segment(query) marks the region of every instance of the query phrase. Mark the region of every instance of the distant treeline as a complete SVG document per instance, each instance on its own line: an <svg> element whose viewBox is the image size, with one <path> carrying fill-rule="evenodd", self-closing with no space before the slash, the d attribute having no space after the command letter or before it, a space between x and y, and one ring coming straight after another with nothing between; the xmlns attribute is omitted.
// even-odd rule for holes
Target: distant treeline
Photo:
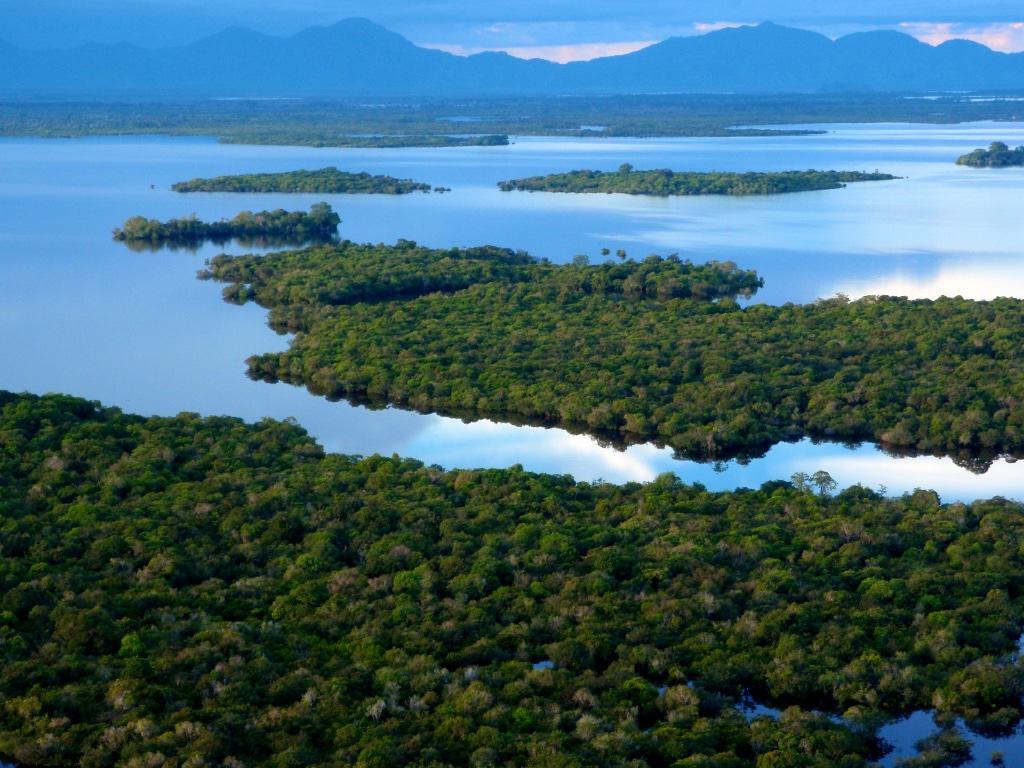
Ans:
<svg viewBox="0 0 1024 768"><path fill-rule="evenodd" d="M300 244L313 241L326 241L335 238L341 219L327 203L313 205L309 212L289 212L282 209L258 212L244 211L233 218L211 223L203 222L194 216L162 222L140 216L132 217L112 233L115 240L137 245L191 245L209 241L222 243L234 239L249 241L265 240L272 243L293 243Z"/></svg>
<svg viewBox="0 0 1024 768"><path fill-rule="evenodd" d="M230 283L224 294L233 301L255 300L268 309L275 330L296 333L287 352L259 355L248 360L251 377L305 385L314 393L455 415L557 425L623 442L645 441L670 445L687 457L710 459L759 454L777 442L808 436L847 441L874 440L895 450L951 455L981 469L999 453L1024 454L1024 300L978 302L955 298L913 301L894 297L870 297L851 302L842 297L806 305L740 307L731 297L754 292L761 283L757 276L728 264L694 266L673 258L595 265L551 265L491 250L433 251L402 241L396 246L358 246L349 243L257 257L217 257L204 276Z"/></svg>
<svg viewBox="0 0 1024 768"><path fill-rule="evenodd" d="M889 174L840 171L808 171L728 173L716 172L675 172L667 169L638 171L628 164L623 164L616 173L586 170L500 182L499 186L502 191L535 191L569 193L615 193L637 195L670 196L723 195L739 196L769 195L841 188L852 182L893 180L898 178Z"/></svg>
<svg viewBox="0 0 1024 768"><path fill-rule="evenodd" d="M1022 721L1024 678L1016 647L1024 619L1024 507L1003 499L945 505L929 490L891 500L860 486L831 497L787 482L717 494L666 475L647 485L591 484L513 469L449 472L399 458L328 456L298 426L268 419L251 426L230 418L143 418L68 397L0 394L0 758L24 766L168 766L409 768L870 768L885 753L878 727L910 712L934 709L941 721L1008 734ZM777 720L743 711L749 698L787 708ZM942 745L971 753L957 726L942 731ZM931 744L910 766L950 765Z"/></svg>
<svg viewBox="0 0 1024 768"><path fill-rule="evenodd" d="M226 101L106 103L0 103L0 135L61 137L129 134L215 136L227 143L373 147L455 146L506 143L509 136L631 137L684 136L712 136L731 137L797 135L823 132L816 128L777 129L771 126L802 124L892 122L951 123L985 120L1015 121L1020 113L1020 103L1011 99L976 100L976 94L948 95L925 99L906 98L903 94L848 94L601 96L581 98L518 98L441 100L428 102L368 104L303 100L289 101Z"/></svg>
<svg viewBox="0 0 1024 768"><path fill-rule="evenodd" d="M240 133L222 136L222 143L235 144L354 148L435 148L509 146L510 142L509 136L496 134L478 135L402 134L388 135L353 135L319 132L315 130L297 128L283 132L276 130L265 133Z"/></svg>
<svg viewBox="0 0 1024 768"><path fill-rule="evenodd" d="M380 194L401 195L417 192L431 192L432 185L384 175L343 172L333 166L315 171L301 170L290 172L221 176L207 179L199 178L172 185L173 191L184 193L201 192L351 194Z"/></svg>
<svg viewBox="0 0 1024 768"><path fill-rule="evenodd" d="M987 150L979 148L968 154L960 157L957 161L958 165L974 167L1001 168L1005 167L1024 166L1024 145L1011 150L1008 145L1002 142L993 142Z"/></svg>

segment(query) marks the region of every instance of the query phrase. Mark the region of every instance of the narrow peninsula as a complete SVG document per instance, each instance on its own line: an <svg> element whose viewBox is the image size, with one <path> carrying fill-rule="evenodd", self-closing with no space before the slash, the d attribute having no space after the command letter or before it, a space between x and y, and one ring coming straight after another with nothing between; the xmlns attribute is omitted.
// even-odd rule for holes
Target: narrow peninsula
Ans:
<svg viewBox="0 0 1024 768"><path fill-rule="evenodd" d="M980 168L991 168L1024 167L1024 145L1011 150L1008 145L1002 142L993 142L987 150L979 148L970 153L960 157L957 161L958 165Z"/></svg>
<svg viewBox="0 0 1024 768"><path fill-rule="evenodd" d="M555 192L560 193L612 193L666 197L715 195L738 196L770 195L844 188L849 183L896 180L896 176L880 172L822 171L813 170L801 171L733 173L705 172L677 172L666 169L639 171L629 164L624 164L615 172L585 170L499 182L501 191Z"/></svg>
<svg viewBox="0 0 1024 768"><path fill-rule="evenodd" d="M804 305L742 305L734 299L754 294L761 278L730 263L694 265L675 257L597 264L551 264L503 249L431 250L404 240L393 246L342 243L268 255L214 258L203 276L227 283L224 296L234 302L254 301L270 310L269 323L278 332L294 334L287 351L257 355L248 361L252 378L305 385L316 394L457 416L560 426L623 443L650 442L667 445L693 459L757 456L778 442L809 437L853 442L871 440L897 451L950 455L975 468L1003 453L1024 457L1024 300L1006 299L984 302L953 298L915 301L897 297L835 298Z"/></svg>
<svg viewBox="0 0 1024 768"><path fill-rule="evenodd" d="M114 230L113 236L115 240L142 247L166 245L177 246L194 246L206 241L221 243L236 239L248 242L265 241L272 244L300 244L318 241L329 241L335 238L341 219L327 203L313 205L309 212L289 212L281 209L261 212L244 211L233 218L211 223L203 222L194 216L162 222L140 216L130 218L121 227Z"/></svg>
<svg viewBox="0 0 1024 768"><path fill-rule="evenodd" d="M182 193L209 192L246 193L369 194L403 195L417 192L429 192L433 189L432 185L392 176L345 172L333 167L316 170L300 170L291 172L232 175L209 178L199 178L174 184L171 190Z"/></svg>

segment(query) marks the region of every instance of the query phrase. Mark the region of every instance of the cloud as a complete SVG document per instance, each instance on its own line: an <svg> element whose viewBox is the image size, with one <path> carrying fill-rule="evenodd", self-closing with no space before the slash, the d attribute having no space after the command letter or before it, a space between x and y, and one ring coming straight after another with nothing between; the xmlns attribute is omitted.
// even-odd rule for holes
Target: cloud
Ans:
<svg viewBox="0 0 1024 768"><path fill-rule="evenodd" d="M581 43L558 45L515 46L491 48L483 47L470 47L454 44L435 44L425 43L424 47L432 48L463 56L489 51L501 51L522 59L543 59L560 63L579 61L587 61L602 57L624 55L647 47L657 42L657 40L602 43Z"/></svg>
<svg viewBox="0 0 1024 768"><path fill-rule="evenodd" d="M694 22L694 28L696 34L703 34L724 29L743 26L743 22L727 21L718 21L714 22Z"/></svg>
<svg viewBox="0 0 1024 768"><path fill-rule="evenodd" d="M624 44L709 31L734 24L768 21L809 28L834 36L859 29L898 28L901 22L920 25L920 35L943 35L944 29L933 20L943 20L950 25L949 33L975 35L978 40L1007 50L1024 47L1015 20L1022 17L1008 0L840 0L814 4L803 0L637 0L628 4L618 0L491 0L487 4L465 0L297 0L0 0L0 38L32 47L50 48L90 41L131 40L149 48L198 39L231 24L242 25L273 34L290 34L312 24L328 24L349 16L365 16L419 42L465 46L467 50ZM577 51L539 51L545 57L590 56L592 52L582 48ZM623 49L595 49L599 54Z"/></svg>
<svg viewBox="0 0 1024 768"><path fill-rule="evenodd" d="M1006 52L1015 52L1024 51L1024 21L991 23L983 25L968 25L950 22L904 22L900 24L902 30L927 43L935 45L954 39L965 39L974 41L996 50Z"/></svg>

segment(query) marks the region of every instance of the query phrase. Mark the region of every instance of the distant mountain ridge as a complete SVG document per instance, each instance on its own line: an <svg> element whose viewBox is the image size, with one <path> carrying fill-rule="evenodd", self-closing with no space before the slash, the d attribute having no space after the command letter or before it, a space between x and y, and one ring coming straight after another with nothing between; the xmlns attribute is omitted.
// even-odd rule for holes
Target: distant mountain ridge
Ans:
<svg viewBox="0 0 1024 768"><path fill-rule="evenodd" d="M331 26L310 28L285 39L234 26L189 45L152 51L133 45L87 45L60 51L26 51L0 41L0 96L42 97L249 96L389 97L506 96L567 94L718 93L800 93L830 91L935 91L1024 89L1024 53L1006 54L961 39L934 46L894 31L857 33L834 41L818 33L771 24L723 29L699 36L672 38L630 54L562 65L542 60L521 60L503 53L485 53L464 57L421 47L366 19L347 19Z"/></svg>

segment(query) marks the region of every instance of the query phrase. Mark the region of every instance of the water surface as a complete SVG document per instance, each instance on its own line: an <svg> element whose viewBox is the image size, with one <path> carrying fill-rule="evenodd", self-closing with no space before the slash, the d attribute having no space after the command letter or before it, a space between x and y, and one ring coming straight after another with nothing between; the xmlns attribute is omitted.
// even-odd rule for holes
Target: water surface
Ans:
<svg viewBox="0 0 1024 768"><path fill-rule="evenodd" d="M828 126L821 136L699 139L518 139L509 147L372 150L219 145L211 139L146 137L69 140L0 140L0 338L7 363L0 375L0 389L74 393L143 414L230 414L246 419L294 417L330 450L357 454L396 453L447 467L500 467L518 463L532 470L572 474L580 479L649 480L666 471L715 489L751 487L801 471L827 470L844 486L859 482L895 493L933 487L946 499L1024 495L1024 463L997 462L985 475L972 474L945 458L892 458L869 445L855 449L807 442L779 445L762 460L719 467L676 461L670 451L642 445L623 452L560 430L461 421L394 410L375 411L316 399L299 388L250 382L243 374L248 354L283 349L288 341L265 328L263 310L224 304L218 286L193 279L204 260L220 251L136 253L110 240L111 229L133 214L162 218L196 213L204 219L232 216L242 209L304 208L325 198L343 215L342 236L361 241L416 240L430 246L504 245L564 263L580 252L597 258L601 248L624 248L633 256L678 252L695 260L729 259L760 272L768 282L757 301L808 301L836 294L1024 296L1024 169L989 171L956 167L956 156L996 139L1024 144L1024 124ZM754 198L680 198L502 193L495 186L499 180L583 168L612 170L625 161L641 168L724 171L818 169L881 170L907 177L900 181L859 184L840 190ZM198 176L328 167L412 178L455 190L446 195L370 196L179 194L168 191L172 183Z"/></svg>

